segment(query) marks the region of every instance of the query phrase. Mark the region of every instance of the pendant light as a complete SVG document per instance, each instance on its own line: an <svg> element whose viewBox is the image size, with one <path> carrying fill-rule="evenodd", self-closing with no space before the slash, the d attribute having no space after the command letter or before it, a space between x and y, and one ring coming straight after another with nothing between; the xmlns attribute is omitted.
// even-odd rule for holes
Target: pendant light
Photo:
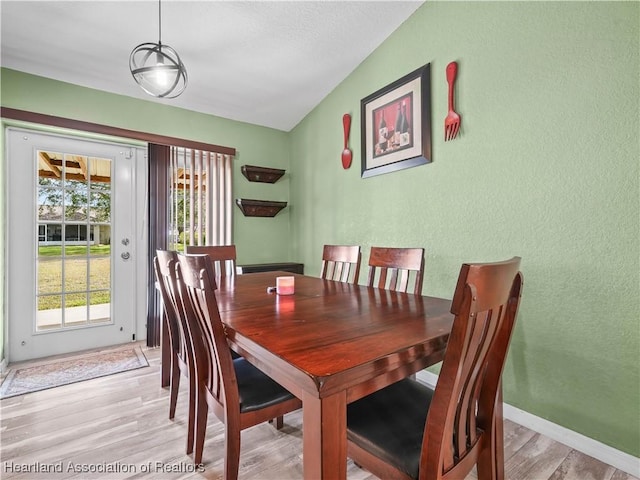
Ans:
<svg viewBox="0 0 640 480"><path fill-rule="evenodd" d="M155 97L164 98L174 98L178 96L185 90L187 83L187 73L185 67L176 51L169 46L161 44L161 0L159 0L159 43L144 43L139 45L131 52L129 62L132 75L135 80L145 92Z"/></svg>

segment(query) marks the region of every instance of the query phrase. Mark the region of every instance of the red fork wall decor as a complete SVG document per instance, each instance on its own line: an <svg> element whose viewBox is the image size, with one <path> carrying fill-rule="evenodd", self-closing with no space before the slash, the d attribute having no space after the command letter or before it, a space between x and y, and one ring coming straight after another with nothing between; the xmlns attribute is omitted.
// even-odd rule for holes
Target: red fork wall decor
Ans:
<svg viewBox="0 0 640 480"><path fill-rule="evenodd" d="M448 84L448 114L445 119L445 142L456 138L459 132L461 121L460 115L454 111L454 85L457 74L457 62L450 62L446 68L446 76Z"/></svg>

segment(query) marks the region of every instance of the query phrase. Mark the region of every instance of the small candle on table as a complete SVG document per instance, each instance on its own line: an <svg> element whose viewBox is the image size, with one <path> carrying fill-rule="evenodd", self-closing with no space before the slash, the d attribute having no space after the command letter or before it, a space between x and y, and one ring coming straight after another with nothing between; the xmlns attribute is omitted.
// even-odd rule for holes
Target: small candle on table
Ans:
<svg viewBox="0 0 640 480"><path fill-rule="evenodd" d="M295 290L295 277L291 276L284 277L276 277L276 290L277 294L282 295L290 295L294 294Z"/></svg>

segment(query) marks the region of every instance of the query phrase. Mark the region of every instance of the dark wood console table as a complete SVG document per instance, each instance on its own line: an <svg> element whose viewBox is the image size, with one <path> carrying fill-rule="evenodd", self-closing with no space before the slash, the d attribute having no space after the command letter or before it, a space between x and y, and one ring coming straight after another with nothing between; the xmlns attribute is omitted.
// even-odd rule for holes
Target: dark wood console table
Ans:
<svg viewBox="0 0 640 480"><path fill-rule="evenodd" d="M283 262L281 263L269 263L259 264L239 265L237 266L238 272L242 274L277 271L283 271L300 274L304 274L304 265L301 263Z"/></svg>

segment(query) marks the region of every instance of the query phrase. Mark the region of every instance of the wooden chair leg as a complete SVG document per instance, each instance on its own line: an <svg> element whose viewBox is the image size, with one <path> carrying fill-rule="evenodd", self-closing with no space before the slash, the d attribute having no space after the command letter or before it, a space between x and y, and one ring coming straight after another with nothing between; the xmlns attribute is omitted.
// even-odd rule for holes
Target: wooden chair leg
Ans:
<svg viewBox="0 0 640 480"><path fill-rule="evenodd" d="M238 480L240 451L240 429L227 429L225 433L225 471L224 480Z"/></svg>
<svg viewBox="0 0 640 480"><path fill-rule="evenodd" d="M194 462L197 466L202 463L202 459L203 447L206 434L208 411L208 406L205 395L204 387L198 391L196 398L195 436L194 453Z"/></svg>
<svg viewBox="0 0 640 480"><path fill-rule="evenodd" d="M486 437L482 449L479 453L477 464L477 476L478 480L496 480L494 477L494 468L495 464L493 456L494 451L491 445L493 443L492 432L485 432Z"/></svg>
<svg viewBox="0 0 640 480"><path fill-rule="evenodd" d="M169 418L172 419L175 417L175 414L179 389L180 379L181 374L178 366L177 361L173 361L171 367L170 392L170 397Z"/></svg>
<svg viewBox="0 0 640 480"><path fill-rule="evenodd" d="M277 417L269 420L269 423L273 424L276 429L277 430L278 430L282 429L284 424L283 421L283 416L279 416Z"/></svg>
<svg viewBox="0 0 640 480"><path fill-rule="evenodd" d="M189 388L188 421L187 443L186 448L186 454L192 454L194 447L194 442L196 423L196 411L197 407L196 396L197 387L195 379L195 372L191 372L189 379Z"/></svg>
<svg viewBox="0 0 640 480"><path fill-rule="evenodd" d="M162 318L161 347L161 387L165 388L170 385L171 365L172 360L171 357L172 352L171 349L166 316L163 311Z"/></svg>
<svg viewBox="0 0 640 480"><path fill-rule="evenodd" d="M477 476L479 480L504 480L504 444L503 419L502 391L500 385L496 399L496 404L494 408L494 414L489 431L485 432L484 444L478 458L477 469Z"/></svg>
<svg viewBox="0 0 640 480"><path fill-rule="evenodd" d="M494 461L493 478L496 480L504 480L504 428L503 407L502 386L500 381L497 394L492 425L493 434L492 437L494 443L492 448Z"/></svg>

